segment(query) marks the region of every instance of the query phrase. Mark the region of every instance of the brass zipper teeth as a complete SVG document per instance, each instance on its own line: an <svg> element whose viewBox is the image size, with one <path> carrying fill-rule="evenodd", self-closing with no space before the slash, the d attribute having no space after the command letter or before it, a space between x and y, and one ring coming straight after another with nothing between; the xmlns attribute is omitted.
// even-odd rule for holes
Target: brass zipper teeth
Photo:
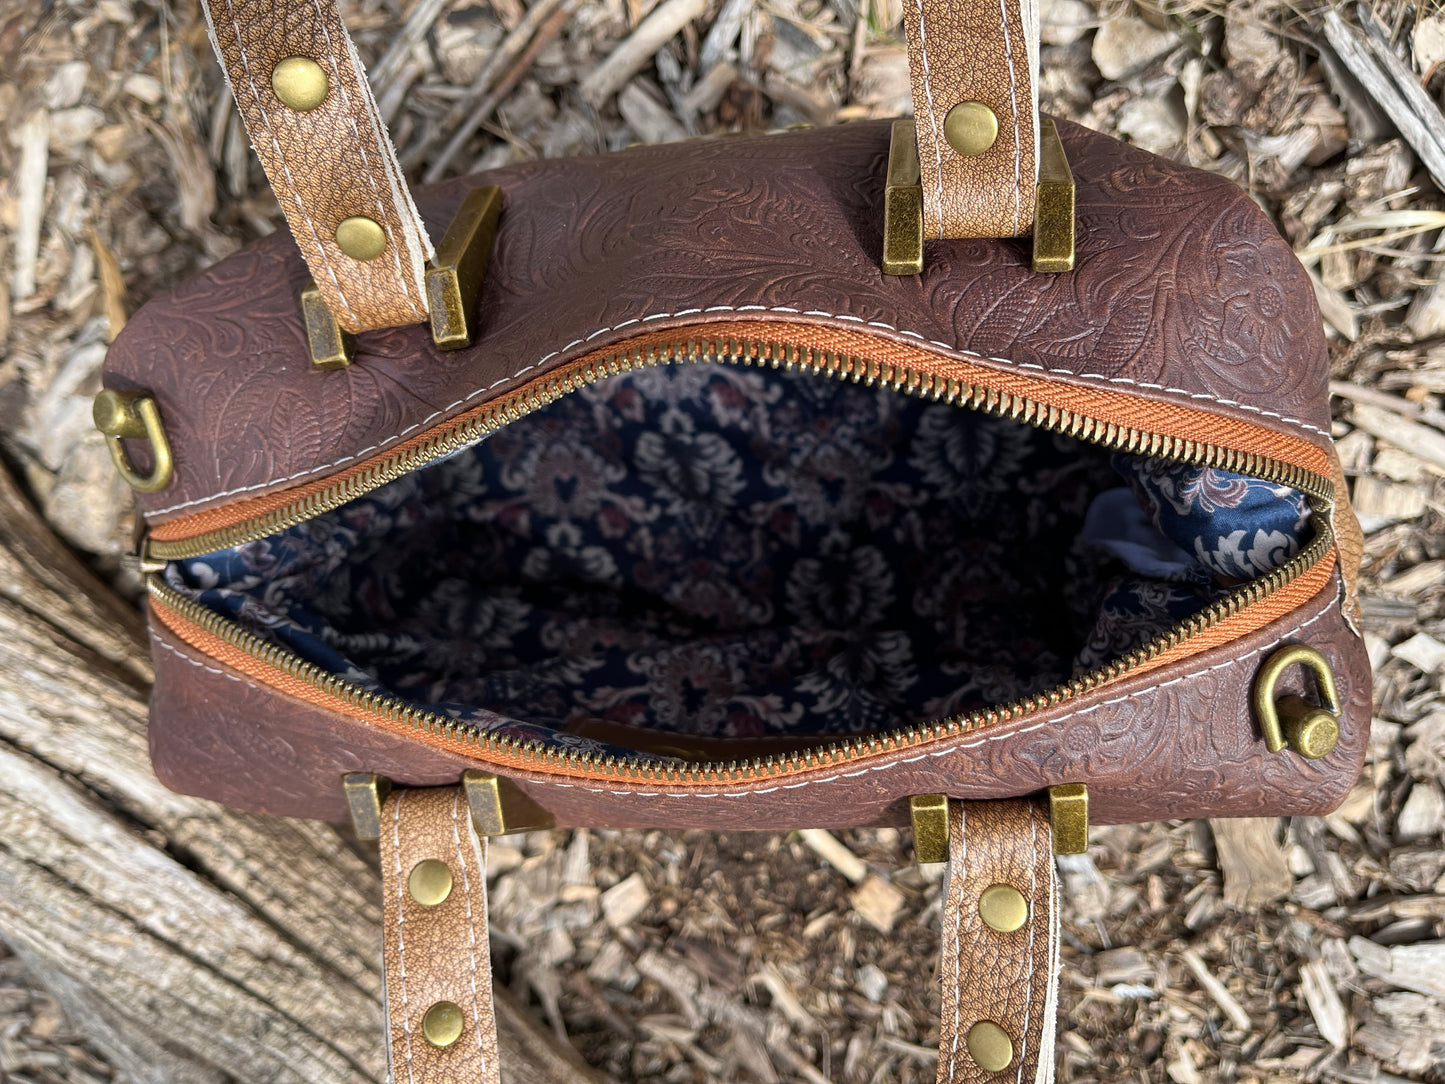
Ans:
<svg viewBox="0 0 1445 1084"><path fill-rule="evenodd" d="M457 451L573 391L613 375L659 364L710 362L799 370L949 403L1072 437L1107 449L1244 474L1301 490L1322 507L1333 503L1332 482L1308 470L1261 455L1111 424L1026 397L861 357L778 342L731 338L685 338L670 343L641 347L570 366L537 387L505 396L483 413L466 420L443 425L416 447L374 460L362 470L280 508L240 524L176 541L146 540L144 558L165 561L202 556L278 533L335 509L441 457Z"/></svg>
<svg viewBox="0 0 1445 1084"><path fill-rule="evenodd" d="M1316 512L1311 521L1316 533L1309 545L1280 568L1237 589L1149 643L1108 664L1048 690L994 707L879 734L840 738L809 749L743 760L685 763L638 760L556 747L534 739L520 740L488 732L384 694L368 691L300 658L291 651L264 640L165 584L158 575L146 579L150 593L164 606L225 643L354 708L429 734L474 746L479 752L535 762L538 767L657 783L736 782L756 780L848 762L872 754L909 749L939 739L957 736L1017 720L1029 714L1076 698L1127 673L1286 586L1326 556L1333 543L1327 515Z"/></svg>
<svg viewBox="0 0 1445 1084"><path fill-rule="evenodd" d="M1236 472L1299 489L1311 498L1314 539L1281 568L1245 584L1130 654L1051 689L995 707L881 733L822 742L815 748L743 760L681 763L620 758L500 736L343 680L179 593L154 574L147 577L148 590L159 603L230 646L358 710L503 757L533 761L538 767L658 783L735 782L756 780L843 763L872 754L899 750L1005 723L1080 696L1131 671L1288 585L1327 556L1334 542L1328 518L1334 495L1330 480L1305 469L1256 454L1110 424L1025 397L864 358L775 342L730 338L690 338L617 353L569 367L533 389L508 395L474 418L443 426L413 449L378 459L360 472L253 520L178 542L147 542L145 557L170 561L204 555L283 531L340 506L467 445L587 384L641 367L684 362L712 362L801 370L951 403L1072 437L1109 449Z"/></svg>

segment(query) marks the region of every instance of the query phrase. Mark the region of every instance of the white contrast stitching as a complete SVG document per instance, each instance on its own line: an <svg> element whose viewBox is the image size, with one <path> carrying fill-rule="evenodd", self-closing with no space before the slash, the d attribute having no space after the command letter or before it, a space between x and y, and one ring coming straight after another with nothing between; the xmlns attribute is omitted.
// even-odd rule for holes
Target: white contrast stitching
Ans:
<svg viewBox="0 0 1445 1084"><path fill-rule="evenodd" d="M294 202L302 219L310 230L326 270L336 288L337 294L351 319L356 319L329 258L327 251L300 195L294 180L291 175L285 154L273 129L242 42L242 34L232 0L226 0L227 10L235 36L236 49L256 106L265 124L266 132L271 141ZM210 23L210 3L204 5ZM230 82L229 71L226 78Z"/></svg>
<svg viewBox="0 0 1445 1084"><path fill-rule="evenodd" d="M934 198L937 207L936 214L939 228L938 237L943 238L942 185L942 163L939 130L937 116L931 89L931 80L926 38L924 9L922 0L917 0L919 27L919 42L923 73L923 81L928 108L929 120L933 130L933 146L936 163L936 190Z"/></svg>
<svg viewBox="0 0 1445 1084"><path fill-rule="evenodd" d="M1049 368L1035 363L1021 362L968 350L877 320L869 321L857 316L833 314L822 310L801 310L789 306L733 305L716 305L701 309L689 309L634 318L594 331L585 337L576 339L506 376L472 392L385 439L333 462L288 475L151 510L150 515L162 515L244 493L293 482L341 467L397 443L471 401L544 365L554 358L603 335L637 324L689 315L729 312L767 312L826 318L886 330L970 359L989 361L1019 369L1128 386L1180 396L1196 401L1211 402L1276 420L1322 436L1328 436L1325 430L1306 422L1249 404L1155 383L1059 368Z"/></svg>
<svg viewBox="0 0 1445 1084"><path fill-rule="evenodd" d="M237 683L251 688L262 689L266 687L247 678L222 669L208 666L188 656L160 638L153 630L149 630L149 636L153 647L158 647L169 652L184 661L213 675L220 676Z"/></svg>
<svg viewBox="0 0 1445 1084"><path fill-rule="evenodd" d="M456 788L453 797L453 834L456 847L457 860L462 874L462 888L470 942L470 980L473 999L474 1029L479 1057L481 1061L481 1078L485 1078L488 1066L488 1061L484 1050L482 1028L483 1005L478 991L477 976L477 941L471 899L471 892L466 860L461 839L459 813L462 796L462 788ZM486 874L484 868L479 875L484 879Z"/></svg>
<svg viewBox="0 0 1445 1084"><path fill-rule="evenodd" d="M566 789L578 789L593 793L624 797L688 799L719 798L748 798L783 790L794 790L891 769L899 764L947 756L996 741L1013 739L1046 727L1057 727L1068 720L1090 714L1101 709L1188 681L1217 670L1229 668L1274 648L1276 644L1270 644L1243 655L1139 690L1018 729L999 734L987 734L971 742L959 743L947 742L947 748L920 753L907 758L892 758L862 769L767 788L702 792L693 791L615 790L529 778L529 784ZM1336 609L1339 603L1335 593L1326 588L1331 597L1324 607L1311 618L1280 634L1278 640L1298 634Z"/></svg>
<svg viewBox="0 0 1445 1084"><path fill-rule="evenodd" d="M394 838L395 870L397 889L397 915L398 967L402 998L402 1020L404 1039L404 1056L409 1081L413 1081L413 1058L409 1012L407 999L403 933L405 905L403 886L401 852L399 837L400 806L406 795L404 790L398 795L394 804Z"/></svg>
<svg viewBox="0 0 1445 1084"><path fill-rule="evenodd" d="M390 216L372 175L371 167L364 140L355 121L349 96L346 91L320 1L312 0L317 13L320 28L326 40L326 52L336 80L337 91L342 100L343 111L355 137L355 146L362 158L362 173L371 191L380 218L389 242L397 280L400 284L406 301L414 317L419 320L425 317L413 298L412 285L401 264L401 248L394 237ZM348 61L355 59L352 50L348 47ZM369 93L363 84L362 93L365 97ZM400 220L399 210L395 216Z"/></svg>
<svg viewBox="0 0 1445 1084"><path fill-rule="evenodd" d="M1014 235L1018 234L1020 221L1022 192L1021 171L1021 152L1022 134L1018 129L1019 108L1016 75L1012 54L1008 15L1004 0L999 0L1005 47L1005 60L1009 75L1011 101L1016 128L1014 135L1014 188L1012 194L1014 209Z"/></svg>
<svg viewBox="0 0 1445 1084"><path fill-rule="evenodd" d="M1029 929L1026 951L1027 961L1027 983L1025 992L1023 1025L1020 1034L1019 1066L1016 1081L1022 1084L1024 1067L1026 1060L1032 1004L1032 989L1035 976L1035 933L1038 915L1030 914ZM1038 858L1038 833L1036 807L1031 800L1027 805L1031 851L1030 872L1031 883L1030 894L1031 907L1038 908L1037 870Z"/></svg>
<svg viewBox="0 0 1445 1084"><path fill-rule="evenodd" d="M957 894L950 885L950 896L956 908L954 927L952 934L952 944L948 947L955 985L952 1036L948 1061L948 1072L950 1080L956 1075L957 1069L956 1065L962 1031L961 1026L961 1014L963 987L963 972L961 943L964 913L963 898L968 875L967 870L966 806L962 803L954 803L950 801L948 806L950 821L950 843L952 843L952 815L956 811L958 819L958 854L951 856L951 861L957 868L950 870L951 875L956 874Z"/></svg>

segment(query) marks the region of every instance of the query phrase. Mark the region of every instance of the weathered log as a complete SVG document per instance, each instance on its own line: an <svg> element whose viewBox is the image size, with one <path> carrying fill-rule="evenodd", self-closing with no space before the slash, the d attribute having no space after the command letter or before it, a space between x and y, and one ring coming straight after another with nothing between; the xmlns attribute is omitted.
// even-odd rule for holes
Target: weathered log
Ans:
<svg viewBox="0 0 1445 1084"><path fill-rule="evenodd" d="M51 533L0 469L0 818L0 934L120 1071L135 1081L363 1081L383 1078L378 875L329 825L255 817L166 791L150 771L144 725L149 670L140 615L93 576ZM504 1075L517 1084L601 1079L583 1068L498 988Z"/></svg>

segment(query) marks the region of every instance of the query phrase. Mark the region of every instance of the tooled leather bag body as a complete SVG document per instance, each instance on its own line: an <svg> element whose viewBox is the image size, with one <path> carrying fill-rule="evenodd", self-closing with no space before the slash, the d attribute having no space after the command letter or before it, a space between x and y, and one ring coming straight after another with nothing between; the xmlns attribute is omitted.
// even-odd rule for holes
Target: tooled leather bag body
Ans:
<svg viewBox="0 0 1445 1084"><path fill-rule="evenodd" d="M440 235L472 192L495 185L503 206L475 302L471 345L442 351L419 323L365 330L343 368L319 369L297 299L314 274L283 230L143 307L109 351L106 387L154 401L174 458L168 484L138 496L156 563L150 612L156 671L151 723L152 760L169 786L261 812L342 820L349 810L342 777L362 772L399 788L448 788L481 771L555 826L795 829L920 823L918 796L945 796L942 847L956 865L949 907L969 912L971 884L1029 869L1040 922L1049 911L1048 815L1014 799L1083 784L1093 822L1327 812L1355 782L1368 738L1369 666L1350 618L1358 540L1329 436L1325 343L1309 279L1263 213L1235 185L1059 121L1078 227L1071 271L1044 274L1030 265L1031 208L1013 196L988 213L949 202L976 163L948 152L920 109L921 221L929 240L921 274L880 273L893 125L882 123L648 148L565 162L531 162L416 190L422 237ZM1295 644L1315 651L1329 675L1291 664L1270 675L1269 696L1330 709L1337 738L1306 756L1261 729L1260 672ZM428 615L468 608L436 643L417 642L414 624L379 648L353 615L432 592L450 576L492 581L496 590L441 592ZM451 501L436 530L466 540L371 577L324 555L344 543L378 558L410 512ZM1217 516L1257 499L1273 518L1237 531L1234 519L1146 545L1121 533L1109 487L1131 490L1161 531L1205 504ZM1015 579L1023 596L1115 614L1047 646L978 581ZM971 1079L957 1036L975 1037L953 987L980 980L959 921L945 952L945 1079ZM674 690L660 661L685 626L718 651L693 653ZM893 610L853 598L887 532L906 541L875 558ZM1075 533L1127 564L1135 577L1094 578ZM1032 559L992 565L997 549L1068 549L1034 584ZM153 447L127 433L115 442L137 474L154 469ZM686 597L671 617L635 617L637 594ZM1003 1064L1048 1073L1039 1031ZM923 8L910 21L917 103L940 89L921 85ZM561 467L532 452L567 433L586 433ZM515 582L568 584L566 599L517 600ZM966 832L981 858L997 843L1001 873L965 869ZM276 598L283 578L312 584L293 615ZM1018 23L980 23L1024 50L1028 4ZM803 614L805 586L834 608L810 625ZM964 67L952 77L976 98L993 84ZM870 639L818 628L830 621L877 625ZM933 38L934 81L950 34L945 10ZM902 647L890 624L932 614ZM806 499L835 516L810 535ZM488 1008L479 1002L462 1016L484 1035ZM559 658L606 676L555 675ZM943 504L979 510L958 529ZM1007 992L974 994L1007 1016ZM783 657L803 660L788 676L767 667ZM968 674L968 691L952 692L945 675ZM399 878L408 836L391 841ZM712 560L727 590L696 570ZM1002 128L1025 150L1034 132ZM727 565L729 544L755 554ZM413 1030L392 1034L393 1060ZM577 465L600 448L597 473Z"/></svg>

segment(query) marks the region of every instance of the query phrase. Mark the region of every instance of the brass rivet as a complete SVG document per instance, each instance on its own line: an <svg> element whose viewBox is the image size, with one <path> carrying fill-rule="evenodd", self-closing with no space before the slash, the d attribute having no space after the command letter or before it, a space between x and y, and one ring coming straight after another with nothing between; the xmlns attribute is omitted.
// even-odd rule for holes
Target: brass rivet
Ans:
<svg viewBox="0 0 1445 1084"><path fill-rule="evenodd" d="M976 101L965 101L954 106L947 115L944 122L944 134L947 141L960 155L974 156L986 152L996 141L998 133L998 120L993 110L984 103Z"/></svg>
<svg viewBox="0 0 1445 1084"><path fill-rule="evenodd" d="M1300 718L1286 721L1286 730L1292 746L1303 756L1310 759L1322 758L1332 752L1337 745L1340 732L1338 719L1327 710L1316 709L1306 713Z"/></svg>
<svg viewBox="0 0 1445 1084"><path fill-rule="evenodd" d="M1011 1039L1000 1026L992 1021L984 1020L974 1024L967 1035L967 1048L970 1056L977 1065L987 1072L1000 1072L1008 1068L1014 1058Z"/></svg>
<svg viewBox="0 0 1445 1084"><path fill-rule="evenodd" d="M368 261L380 255L386 249L386 235L381 225L372 219L362 216L353 216L342 221L336 229L335 238L338 245L347 256L362 261Z"/></svg>
<svg viewBox="0 0 1445 1084"><path fill-rule="evenodd" d="M427 1042L436 1047L443 1048L453 1044L462 1034L465 1024L464 1012L457 1004L447 1001L439 1001L431 1006L424 1015L422 1023L422 1031Z"/></svg>
<svg viewBox="0 0 1445 1084"><path fill-rule="evenodd" d="M422 906L434 907L445 901L450 895L453 885L452 873L446 863L435 859L427 859L417 863L412 869L408 878L408 890L413 900Z"/></svg>
<svg viewBox="0 0 1445 1084"><path fill-rule="evenodd" d="M310 58L294 56L283 60L274 67L272 74L272 88L278 99L291 109L302 112L312 111L323 102L328 92L329 84L326 74L319 64Z"/></svg>
<svg viewBox="0 0 1445 1084"><path fill-rule="evenodd" d="M978 908L981 918L990 929L1000 933L1011 933L1022 927L1027 920L1029 911L1028 904L1023 895L1014 887L1004 884L993 884L979 896Z"/></svg>
<svg viewBox="0 0 1445 1084"><path fill-rule="evenodd" d="M95 426L100 432L108 436L144 436L144 427L136 425L136 416L133 404L134 397L109 389L102 389L94 398L92 415Z"/></svg>

